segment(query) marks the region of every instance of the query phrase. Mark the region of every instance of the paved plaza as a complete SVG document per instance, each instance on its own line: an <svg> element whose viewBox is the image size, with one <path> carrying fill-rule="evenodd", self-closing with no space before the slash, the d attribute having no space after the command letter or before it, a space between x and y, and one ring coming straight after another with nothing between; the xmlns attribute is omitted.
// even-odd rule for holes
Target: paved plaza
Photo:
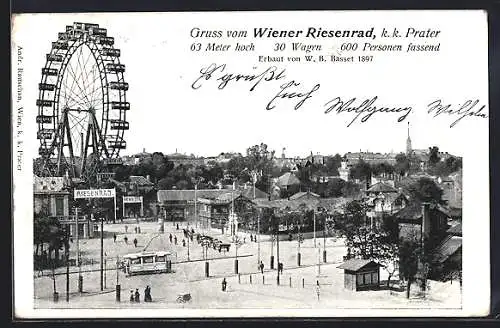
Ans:
<svg viewBox="0 0 500 328"><path fill-rule="evenodd" d="M277 285L277 271L270 269L271 242L269 236L261 235L260 257L265 266L263 275L258 269L258 243L250 241L250 233L239 232L246 242L238 249L239 275L234 273L235 248L232 244L229 252L220 252L210 248L208 252L210 276L205 278L205 264L202 247L195 241L189 243L189 262L187 257L188 247L182 247L183 234L182 229L186 227L186 223L179 224L179 230L170 222L165 223L165 233L158 234L158 222L130 222L104 225L105 237L104 241L105 261L105 289L100 291L100 238L79 239L80 253L84 264L80 268L83 279L83 293L78 293L78 267L70 266L70 300L66 303L66 268L58 268L55 275L56 289L59 294L59 302L53 303L52 296L54 283L51 271L35 272L34 287L36 308L121 308L125 307L142 308L341 308L383 308L410 307L455 308L460 307L460 287L458 283L445 283L431 282L430 289L426 297L415 297L406 300L405 291L390 291L385 288L378 290L355 292L344 289L343 270L337 268L346 252L343 240L331 237L324 239L319 232L315 249L313 238L305 239L300 248L302 256L301 267L297 266L298 240L284 240L279 243L280 262L285 266ZM172 253L172 273L141 275L126 277L122 271L116 271L116 258L129 253L140 252L149 241L148 251L166 250ZM220 228L204 232L223 241L230 242L230 236L222 235ZM130 290L140 289L141 303L129 303ZM150 285L153 302L143 303L144 288ZM178 294L191 294L192 300L186 303L176 302ZM115 302L115 288L117 281L121 286L121 302ZM72 240L70 258L76 258L76 241ZM324 242L327 250L327 262L323 264L322 255ZM169 241L170 233L178 238L177 246ZM227 281L227 290L223 292L220 285L224 277ZM317 280L320 285L320 294L318 299L316 284ZM381 269L381 280L386 280L386 273ZM202 232L196 225L189 225L197 232ZM140 227L140 233L135 233L135 227ZM276 258L276 243L272 250ZM136 248L133 243L135 237L138 243ZM129 242L123 241L126 235ZM114 243L113 234L117 237Z"/></svg>

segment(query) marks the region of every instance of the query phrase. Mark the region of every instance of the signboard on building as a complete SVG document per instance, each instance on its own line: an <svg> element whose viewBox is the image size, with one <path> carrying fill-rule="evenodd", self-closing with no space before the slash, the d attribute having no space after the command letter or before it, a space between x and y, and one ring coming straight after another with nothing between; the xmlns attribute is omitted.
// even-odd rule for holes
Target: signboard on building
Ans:
<svg viewBox="0 0 500 328"><path fill-rule="evenodd" d="M115 189L75 189L74 192L74 199L93 198L114 198L116 195Z"/></svg>
<svg viewBox="0 0 500 328"><path fill-rule="evenodd" d="M107 158L109 159L105 159L104 162L105 165L121 165L123 164L123 160L120 158Z"/></svg>
<svg viewBox="0 0 500 328"><path fill-rule="evenodd" d="M142 203L143 197L141 196L123 196L123 203Z"/></svg>

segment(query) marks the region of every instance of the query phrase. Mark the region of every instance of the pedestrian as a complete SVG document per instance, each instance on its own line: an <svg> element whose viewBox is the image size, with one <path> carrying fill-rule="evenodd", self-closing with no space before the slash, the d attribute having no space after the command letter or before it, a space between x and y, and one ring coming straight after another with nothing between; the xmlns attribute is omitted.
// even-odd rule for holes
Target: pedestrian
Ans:
<svg viewBox="0 0 500 328"><path fill-rule="evenodd" d="M126 224L124 228L125 228L125 233L129 232L128 231L128 227Z"/></svg>
<svg viewBox="0 0 500 328"><path fill-rule="evenodd" d="M195 232L193 228L191 230L192 235L193 234L195 233Z"/></svg>
<svg viewBox="0 0 500 328"><path fill-rule="evenodd" d="M177 222L176 226L176 230L179 230L179 226Z"/></svg>
<svg viewBox="0 0 500 328"><path fill-rule="evenodd" d="M116 242L116 238L117 238L115 233L114 235L113 233L113 238L114 244Z"/></svg>
<svg viewBox="0 0 500 328"><path fill-rule="evenodd" d="M186 245L185 239L183 239L182 242L183 247L187 246Z"/></svg>
<svg viewBox="0 0 500 328"><path fill-rule="evenodd" d="M174 242L176 246L177 244L177 236L174 236Z"/></svg>
<svg viewBox="0 0 500 328"><path fill-rule="evenodd" d="M135 301L134 292L132 289L130 292L130 302L134 302Z"/></svg>
<svg viewBox="0 0 500 328"><path fill-rule="evenodd" d="M134 297L135 298L135 302L139 303L140 301L140 294L138 290L139 289L136 289Z"/></svg>
<svg viewBox="0 0 500 328"><path fill-rule="evenodd" d="M138 233L140 234L141 233L141 229L139 225L137 228Z"/></svg>
<svg viewBox="0 0 500 328"><path fill-rule="evenodd" d="M134 238L133 242L135 247L137 247L138 240L136 239L138 238Z"/></svg>
<svg viewBox="0 0 500 328"><path fill-rule="evenodd" d="M246 243L246 235L243 239L243 243Z"/></svg>
<svg viewBox="0 0 500 328"><path fill-rule="evenodd" d="M253 242L253 235L251 233L250 238L251 242Z"/></svg>
<svg viewBox="0 0 500 328"><path fill-rule="evenodd" d="M128 239L126 235L124 238L124 241L127 245L128 243Z"/></svg>
<svg viewBox="0 0 500 328"><path fill-rule="evenodd" d="M226 278L223 278L222 285L222 291L226 291L227 285L227 283Z"/></svg>
<svg viewBox="0 0 500 328"><path fill-rule="evenodd" d="M169 236L170 243L172 243L172 239L173 239L171 232Z"/></svg>
<svg viewBox="0 0 500 328"><path fill-rule="evenodd" d="M261 260L260 265L260 269L262 274L263 274L264 268L264 264Z"/></svg>
<svg viewBox="0 0 500 328"><path fill-rule="evenodd" d="M144 291L144 302L149 302L149 296L148 298L149 290L149 286L146 286L145 290Z"/></svg>
<svg viewBox="0 0 500 328"><path fill-rule="evenodd" d="M319 302L320 296L320 287L319 282L317 279L316 290L318 300Z"/></svg>
<svg viewBox="0 0 500 328"><path fill-rule="evenodd" d="M137 227L134 227L134 231L137 235Z"/></svg>

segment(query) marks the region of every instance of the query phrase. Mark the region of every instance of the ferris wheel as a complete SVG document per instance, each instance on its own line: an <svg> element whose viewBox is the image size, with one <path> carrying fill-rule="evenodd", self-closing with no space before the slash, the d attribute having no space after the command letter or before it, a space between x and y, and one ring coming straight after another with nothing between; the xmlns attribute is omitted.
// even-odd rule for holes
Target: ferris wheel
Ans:
<svg viewBox="0 0 500 328"><path fill-rule="evenodd" d="M40 142L39 153L42 161L43 175L60 176L67 174L77 178L87 179L108 165L119 163L119 151L126 148L125 131L129 129L129 123L126 119L127 112L131 107L125 96L130 85L124 79L125 65L120 63L120 50L114 47L114 38L107 35L107 30L96 24L75 22L72 26L66 26L66 31L58 33L58 40L52 43L50 52L46 56L46 62L41 71L41 81L38 86L39 96L36 102L38 113L36 120L38 127L37 138Z"/></svg>

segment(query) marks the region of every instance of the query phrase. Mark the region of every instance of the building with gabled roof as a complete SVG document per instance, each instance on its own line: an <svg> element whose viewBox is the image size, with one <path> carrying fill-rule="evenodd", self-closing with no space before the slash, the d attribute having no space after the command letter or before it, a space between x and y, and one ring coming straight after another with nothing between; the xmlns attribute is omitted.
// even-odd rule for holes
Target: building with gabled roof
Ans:
<svg viewBox="0 0 500 328"><path fill-rule="evenodd" d="M299 192L294 194L289 197L289 200L298 200L313 199L317 199L321 197L317 194L310 191L306 191L308 192Z"/></svg>
<svg viewBox="0 0 500 328"><path fill-rule="evenodd" d="M362 259L349 259L336 268L344 269L344 287L350 290L357 291L371 289L378 289L380 284L380 264L372 260Z"/></svg>

